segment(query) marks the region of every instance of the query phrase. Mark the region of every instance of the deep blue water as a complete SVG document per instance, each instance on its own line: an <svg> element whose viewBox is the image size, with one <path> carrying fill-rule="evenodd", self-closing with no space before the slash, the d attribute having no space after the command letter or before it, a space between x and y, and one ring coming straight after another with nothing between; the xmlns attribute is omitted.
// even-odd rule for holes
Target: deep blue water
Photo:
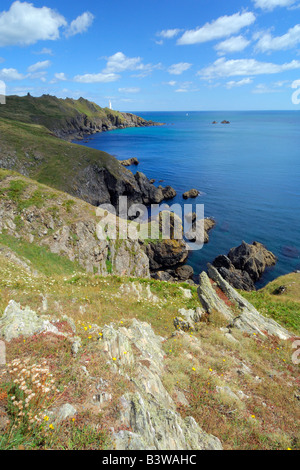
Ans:
<svg viewBox="0 0 300 470"><path fill-rule="evenodd" d="M169 203L178 203L183 204L182 193L191 188L199 189L204 195L188 202L203 203L205 207L205 215L216 218L217 226L210 233L210 242L202 250L191 253L189 260L197 274L206 268L206 263L211 261L219 254L227 254L229 249L240 244L244 240L249 243L258 240L278 256L278 264L273 268L268 269L258 285L260 287L278 276L300 268L300 112L187 112L166 112L136 113L145 118L166 123L164 127L131 128L94 135L85 145L105 151L120 159L136 157L141 161L138 168L130 167L131 171L143 171L149 178L164 179L163 185L171 185L177 192L177 197ZM219 123L224 119L228 120L232 123L226 126ZM219 121L217 125L212 125L213 120Z"/></svg>

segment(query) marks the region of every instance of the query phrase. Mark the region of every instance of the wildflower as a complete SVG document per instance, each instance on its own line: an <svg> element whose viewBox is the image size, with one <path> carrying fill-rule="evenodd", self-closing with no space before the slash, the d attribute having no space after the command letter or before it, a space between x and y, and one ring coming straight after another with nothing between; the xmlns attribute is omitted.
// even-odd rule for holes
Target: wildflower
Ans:
<svg viewBox="0 0 300 470"><path fill-rule="evenodd" d="M52 431L54 428L55 427L51 424L50 423L49 427Z"/></svg>
<svg viewBox="0 0 300 470"><path fill-rule="evenodd" d="M116 358L112 358L113 362L114 361L118 360Z"/></svg>

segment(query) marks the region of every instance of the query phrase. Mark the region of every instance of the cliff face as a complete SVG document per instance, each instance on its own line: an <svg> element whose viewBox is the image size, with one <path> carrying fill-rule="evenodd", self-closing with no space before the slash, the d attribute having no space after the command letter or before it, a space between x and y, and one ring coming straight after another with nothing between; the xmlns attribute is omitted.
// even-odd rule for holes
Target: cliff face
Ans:
<svg viewBox="0 0 300 470"><path fill-rule="evenodd" d="M96 214L96 209L84 202L77 199L71 199L67 195L31 181L2 171L2 181L0 177L0 233L48 248L53 253L64 256L81 267L88 272L104 275L111 274L133 276L145 278L149 277L149 260L137 240L126 239L126 240L111 239L108 235L102 239L97 238L97 231L100 221Z"/></svg>
<svg viewBox="0 0 300 470"><path fill-rule="evenodd" d="M6 106L0 107L0 117L34 124L43 125L58 137L68 140L79 138L86 134L91 134L111 130L118 128L151 126L160 124L152 121L148 121L138 116L128 113L124 113L106 108L102 108L96 104L83 98L77 100L69 99L59 99L54 96L46 95L37 98L29 95L24 97L12 96L8 96Z"/></svg>

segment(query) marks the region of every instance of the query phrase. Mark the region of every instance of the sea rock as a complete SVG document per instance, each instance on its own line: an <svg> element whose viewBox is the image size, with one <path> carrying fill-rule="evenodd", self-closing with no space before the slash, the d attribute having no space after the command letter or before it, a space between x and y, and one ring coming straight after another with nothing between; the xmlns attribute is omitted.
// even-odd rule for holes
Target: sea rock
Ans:
<svg viewBox="0 0 300 470"><path fill-rule="evenodd" d="M216 223L212 218L206 218L204 219L196 220L192 225L191 229L185 233L185 237L191 242L195 242L200 244L204 243L205 244L209 242L209 231L213 229L215 227Z"/></svg>
<svg viewBox="0 0 300 470"><path fill-rule="evenodd" d="M187 243L183 240L167 239L165 240L159 240L151 241L143 245L143 248L149 260L150 271L159 271L175 267L186 262L189 253Z"/></svg>
<svg viewBox="0 0 300 470"><path fill-rule="evenodd" d="M223 255L219 256L213 261L213 265L217 268L222 276L234 287L238 289L249 290L255 290L254 283L258 281L266 268L276 264L277 259L274 254L267 250L265 246L258 242L255 242L251 245L243 241L241 245L230 250L227 256Z"/></svg>
<svg viewBox="0 0 300 470"><path fill-rule="evenodd" d="M192 189L188 191L183 194L183 198L185 199L192 198L196 198L200 193L200 191L196 189Z"/></svg>
<svg viewBox="0 0 300 470"><path fill-rule="evenodd" d="M130 159L120 161L121 164L126 167L129 166L134 165L138 165L139 163L138 159L135 157L131 157L133 158L128 158Z"/></svg>
<svg viewBox="0 0 300 470"><path fill-rule="evenodd" d="M181 281L185 281L189 279L192 279L194 274L194 270L191 266L187 265L185 265L177 268L175 271L177 278Z"/></svg>
<svg viewBox="0 0 300 470"><path fill-rule="evenodd" d="M176 195L177 194L175 190L170 186L165 186L167 187L163 188L162 189L164 200L168 200L173 199Z"/></svg>

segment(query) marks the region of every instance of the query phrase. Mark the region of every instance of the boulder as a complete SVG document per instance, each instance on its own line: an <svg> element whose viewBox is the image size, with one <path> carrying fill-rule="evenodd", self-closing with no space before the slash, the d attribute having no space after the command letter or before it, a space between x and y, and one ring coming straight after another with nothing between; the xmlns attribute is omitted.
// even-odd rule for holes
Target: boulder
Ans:
<svg viewBox="0 0 300 470"><path fill-rule="evenodd" d="M183 198L185 199L192 198L196 198L200 193L200 191L196 189L192 189L188 191L183 194Z"/></svg>
<svg viewBox="0 0 300 470"><path fill-rule="evenodd" d="M162 188L163 195L165 200L169 200L174 198L175 197L177 193L176 192L172 187L168 185L164 188Z"/></svg>
<svg viewBox="0 0 300 470"><path fill-rule="evenodd" d="M204 219L197 220L192 224L192 228L188 231L185 234L186 237L190 242L203 243L205 244L209 242L209 232L216 224L216 222L211 218L206 218Z"/></svg>
<svg viewBox="0 0 300 470"><path fill-rule="evenodd" d="M28 307L23 308L13 300L11 300L5 310L3 315L0 319L0 335L8 342L20 336L28 337L44 332L51 332L60 336L58 329L51 323L47 317L43 316L38 316L35 311L33 311Z"/></svg>
<svg viewBox="0 0 300 470"><path fill-rule="evenodd" d="M223 255L216 257L212 264L216 267L224 279L225 279L235 288L248 291L255 290L255 283L260 279L266 268L276 264L277 259L274 254L267 250L265 246L258 242L255 242L251 245L243 241L241 245L230 250L227 256Z"/></svg>
<svg viewBox="0 0 300 470"><path fill-rule="evenodd" d="M185 281L189 279L192 279L194 274L194 270L191 266L187 265L185 265L178 267L175 271L176 275L180 281Z"/></svg>
<svg viewBox="0 0 300 470"><path fill-rule="evenodd" d="M129 166L134 165L138 165L139 163L138 159L134 157L130 158L126 160L120 161L121 164L126 167Z"/></svg>

